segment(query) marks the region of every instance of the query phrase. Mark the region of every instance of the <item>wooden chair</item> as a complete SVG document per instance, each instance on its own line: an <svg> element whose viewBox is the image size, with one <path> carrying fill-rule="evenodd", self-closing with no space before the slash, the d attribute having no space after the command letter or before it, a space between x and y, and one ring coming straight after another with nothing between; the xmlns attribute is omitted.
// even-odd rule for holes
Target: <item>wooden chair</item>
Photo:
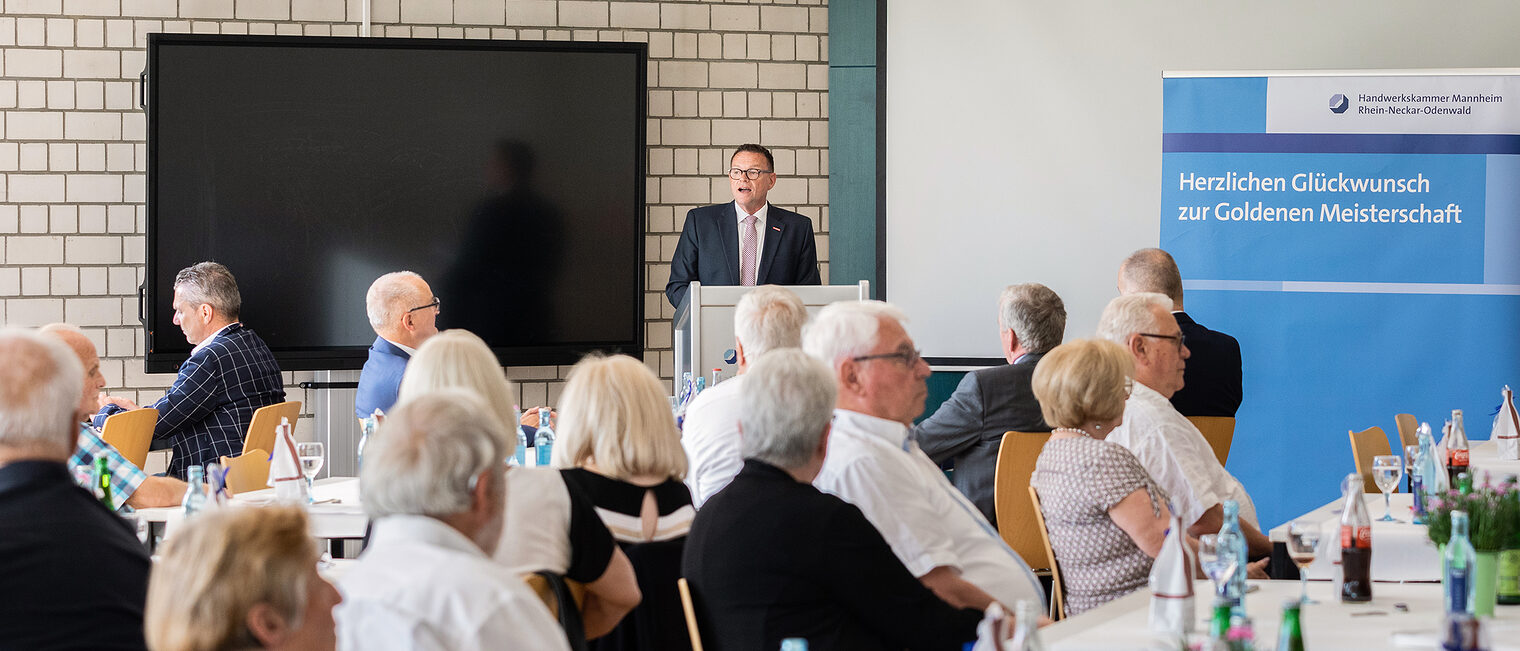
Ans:
<svg viewBox="0 0 1520 651"><path fill-rule="evenodd" d="M677 584L693 651L703 651L703 647L694 604L688 581L684 577L678 579Z"/></svg>
<svg viewBox="0 0 1520 651"><path fill-rule="evenodd" d="M1059 620L1064 618L1064 592L1056 559L1051 546L1048 531L1040 505L1040 501L1036 489L1028 485L1027 489L1033 509L1033 514L1042 545L1046 563L1050 569L1052 577L1051 611L1050 615L1053 620Z"/></svg>
<svg viewBox="0 0 1520 651"><path fill-rule="evenodd" d="M145 465L159 413L155 408L141 408L115 414L106 419L102 431L102 439L114 447L129 461L141 469Z"/></svg>
<svg viewBox="0 0 1520 651"><path fill-rule="evenodd" d="M585 628L581 613L584 607L586 589L584 584L547 571L539 571L522 575L523 581L540 599L565 632L571 651L582 650L587 649ZM561 612L561 605L568 606L568 610Z"/></svg>
<svg viewBox="0 0 1520 651"><path fill-rule="evenodd" d="M1196 416L1187 418L1200 432L1209 443L1221 465L1225 465L1228 457L1236 424L1236 419L1232 417L1215 417Z"/></svg>
<svg viewBox="0 0 1520 651"><path fill-rule="evenodd" d="M268 488L267 482L270 469L270 453L260 449L251 449L236 457L223 456L219 459L223 467L227 469L226 486L233 495Z"/></svg>
<svg viewBox="0 0 1520 651"><path fill-rule="evenodd" d="M1391 454L1388 439L1382 428L1374 426L1360 432L1348 431L1357 473L1362 476L1364 483L1364 493L1380 493L1373 476L1372 467L1373 457Z"/></svg>
<svg viewBox="0 0 1520 651"><path fill-rule="evenodd" d="M1050 567L1042 550L1039 535L1031 526L1031 505L1023 496L1029 484L1038 456L1051 435L1047 432L1005 432L999 448L994 479L994 505L999 533L1011 549L1018 553L1029 567L1036 570L1037 574L1047 574Z"/></svg>
<svg viewBox="0 0 1520 651"><path fill-rule="evenodd" d="M547 606L552 616L558 618L558 603L554 596L552 588L546 578L538 574L531 573L523 575L523 580ZM584 607L586 589L584 584L570 579L563 579L578 610Z"/></svg>
<svg viewBox="0 0 1520 651"><path fill-rule="evenodd" d="M275 429L281 424L281 418L288 419L293 429L292 434L298 421L302 405L301 401L288 401L267 406L255 411L245 438L244 455L253 449L274 450Z"/></svg>
<svg viewBox="0 0 1520 651"><path fill-rule="evenodd" d="M1412 414L1402 413L1395 416L1397 431L1399 436L1400 446L1399 454L1403 455L1403 448L1414 445L1418 445L1417 430L1417 420Z"/></svg>

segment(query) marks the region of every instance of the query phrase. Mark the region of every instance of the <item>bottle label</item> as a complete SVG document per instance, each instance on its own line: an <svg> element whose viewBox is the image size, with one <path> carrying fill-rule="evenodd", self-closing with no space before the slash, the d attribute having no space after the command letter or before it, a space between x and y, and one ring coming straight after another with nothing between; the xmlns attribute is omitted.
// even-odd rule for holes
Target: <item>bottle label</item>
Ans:
<svg viewBox="0 0 1520 651"><path fill-rule="evenodd" d="M1342 548L1371 548L1371 526L1362 526L1342 525L1341 530L1341 544Z"/></svg>
<svg viewBox="0 0 1520 651"><path fill-rule="evenodd" d="M1497 587L1497 593L1501 595L1520 596L1520 549L1508 549L1500 552L1498 556Z"/></svg>
<svg viewBox="0 0 1520 651"><path fill-rule="evenodd" d="M1469 449L1453 449L1448 451L1448 466L1466 468L1469 464Z"/></svg>

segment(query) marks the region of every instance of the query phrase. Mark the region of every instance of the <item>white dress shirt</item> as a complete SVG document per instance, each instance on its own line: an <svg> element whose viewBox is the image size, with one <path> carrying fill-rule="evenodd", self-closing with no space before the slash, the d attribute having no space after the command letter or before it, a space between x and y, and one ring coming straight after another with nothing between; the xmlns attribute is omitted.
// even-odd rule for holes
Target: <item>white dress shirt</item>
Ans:
<svg viewBox="0 0 1520 651"><path fill-rule="evenodd" d="M207 337L193 347L191 353L193 355L213 342L219 335L223 334L226 330L239 323L238 321L234 321L219 329L218 331Z"/></svg>
<svg viewBox="0 0 1520 651"><path fill-rule="evenodd" d="M767 201L754 215L757 219L756 224L756 276L758 284L766 232L767 216L769 205ZM735 200L734 205L737 213L738 243L738 258L742 268L743 252L743 240L745 226L742 221L749 215Z"/></svg>
<svg viewBox="0 0 1520 651"><path fill-rule="evenodd" d="M1105 439L1129 449L1139 460L1149 474L1171 497L1184 523L1195 523L1204 512L1227 499L1236 500L1240 505L1240 519L1260 529L1254 504L1241 483L1223 468L1207 441L1192 423L1175 409L1167 398L1140 382L1135 382L1124 411L1123 422Z"/></svg>
<svg viewBox="0 0 1520 651"><path fill-rule="evenodd" d="M686 482L692 495L693 505L699 508L708 499L730 483L742 468L741 439L738 424L744 375L738 375L702 392L688 406L683 425L682 443L689 460Z"/></svg>
<svg viewBox="0 0 1520 651"><path fill-rule="evenodd" d="M352 569L339 580L344 600L335 610L340 648L347 650L447 650L526 649L569 650L565 636L540 599L528 589L519 576L490 560L475 543L445 523L429 517L392 515L375 521L370 545Z"/></svg>
<svg viewBox="0 0 1520 651"><path fill-rule="evenodd" d="M961 577L1009 608L1021 599L1044 605L1043 589L1026 564L1006 544L971 502L949 483L943 472L909 439L909 430L901 423L836 408L826 459L814 485L857 506L888 542L897 557L914 576L921 577L940 565L959 569Z"/></svg>

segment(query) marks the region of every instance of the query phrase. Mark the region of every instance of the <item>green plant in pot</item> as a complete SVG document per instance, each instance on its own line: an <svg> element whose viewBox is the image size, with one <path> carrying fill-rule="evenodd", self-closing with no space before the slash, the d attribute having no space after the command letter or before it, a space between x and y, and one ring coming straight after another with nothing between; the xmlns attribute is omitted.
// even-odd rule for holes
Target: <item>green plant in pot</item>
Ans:
<svg viewBox="0 0 1520 651"><path fill-rule="evenodd" d="M1444 495L1435 495L1430 497L1427 518L1428 536L1439 548L1444 549L1451 536L1451 513L1458 510L1466 512L1469 518L1469 539L1477 555L1474 579L1476 583L1475 614L1492 615L1495 608L1499 552L1513 547L1516 537L1520 532L1520 488L1508 481L1493 485L1485 473L1483 484L1464 494L1456 490L1447 491Z"/></svg>

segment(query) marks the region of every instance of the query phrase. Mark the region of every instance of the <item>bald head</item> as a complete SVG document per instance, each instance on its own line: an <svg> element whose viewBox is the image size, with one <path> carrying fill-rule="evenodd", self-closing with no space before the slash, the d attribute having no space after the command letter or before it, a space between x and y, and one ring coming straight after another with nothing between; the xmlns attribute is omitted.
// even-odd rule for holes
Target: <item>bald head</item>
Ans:
<svg viewBox="0 0 1520 651"><path fill-rule="evenodd" d="M0 330L0 463L29 459L66 460L74 449L77 437L75 416L82 375L79 360L57 339L18 329Z"/></svg>
<svg viewBox="0 0 1520 651"><path fill-rule="evenodd" d="M1173 257L1164 250L1157 248L1146 248L1134 252L1121 263L1118 278L1118 289L1121 295L1127 295L1144 292L1163 294L1172 300L1175 310L1183 311L1183 288L1179 270Z"/></svg>
<svg viewBox="0 0 1520 651"><path fill-rule="evenodd" d="M99 402L98 396L106 384L102 371L96 347L83 331L77 327L67 323L54 323L46 325L39 329L40 334L59 340L73 352L79 361L84 372L80 401L77 410L77 420L82 421L89 419L96 410Z"/></svg>

